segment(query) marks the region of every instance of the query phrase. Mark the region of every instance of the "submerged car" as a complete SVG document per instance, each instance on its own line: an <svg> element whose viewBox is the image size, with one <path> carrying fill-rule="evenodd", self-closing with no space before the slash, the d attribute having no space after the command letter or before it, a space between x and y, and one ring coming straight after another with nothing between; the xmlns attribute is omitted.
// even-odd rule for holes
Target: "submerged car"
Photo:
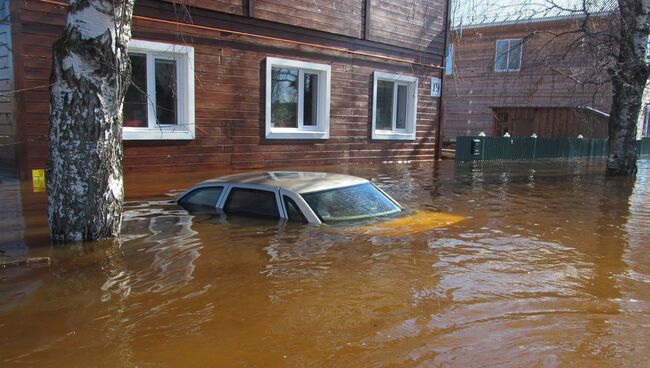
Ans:
<svg viewBox="0 0 650 368"><path fill-rule="evenodd" d="M255 172L230 175L204 181L196 185L178 197L177 203L187 209L210 208L222 211L227 214L278 219L285 219L289 221L314 224L333 223L367 219L399 216L404 209L399 203L371 182L365 179L349 175L319 172L277 171L273 172ZM373 230L381 233L382 228L389 231L406 230L405 226L421 228L429 228L460 221L461 217L424 211L420 211L407 217L403 217L384 222L383 227Z"/></svg>

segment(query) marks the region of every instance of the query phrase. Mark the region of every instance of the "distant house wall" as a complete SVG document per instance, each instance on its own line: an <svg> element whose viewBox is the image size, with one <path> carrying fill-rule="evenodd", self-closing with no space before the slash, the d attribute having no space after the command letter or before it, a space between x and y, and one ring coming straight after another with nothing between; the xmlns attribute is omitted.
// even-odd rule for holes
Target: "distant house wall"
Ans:
<svg viewBox="0 0 650 368"><path fill-rule="evenodd" d="M407 1L318 0L314 2L277 0L235 1L189 0L176 7L169 0L137 0L133 27L133 39L194 47L194 93L195 135L194 139L172 140L150 139L124 141L124 162L126 170L153 170L242 169L398 160L432 160L434 156L437 115L439 99L429 96L431 77L439 77L444 51L443 22L446 4L442 2L425 4L423 0ZM331 69L329 137L325 139L268 139L265 134L265 96L266 62L269 57L329 65ZM47 85L51 66L51 46L62 30L67 10L65 6L33 0L19 3L20 53L21 70L17 74L24 89ZM376 71L418 78L415 138L403 140L372 140L373 75ZM44 167L48 153L48 91L46 87L29 90L20 94L19 124L27 138L22 166L27 170ZM180 25L191 22L194 26Z"/></svg>
<svg viewBox="0 0 650 368"><path fill-rule="evenodd" d="M554 39L551 34L558 34L576 27L576 19L512 25L490 26L459 29L451 33L454 48L453 75L446 77L444 96L445 100L444 135L446 140L452 140L459 135L473 135L482 132L492 134L495 130L493 108L540 107L571 107L586 106L608 113L611 102L611 87L608 82L601 85L580 83L595 78L602 80L607 78L606 71L593 69L594 56L588 54L580 47L565 55L568 45L576 41L575 36L569 35ZM523 39L521 67L519 71L495 71L496 41L502 39Z"/></svg>
<svg viewBox="0 0 650 368"><path fill-rule="evenodd" d="M12 50L12 45L9 0L0 0L0 168L12 171L16 169L16 160L15 151L17 136L14 116L14 86L13 73Z"/></svg>
<svg viewBox="0 0 650 368"><path fill-rule="evenodd" d="M608 138L608 116L584 109L561 107L517 107L515 108L493 108L493 115L495 120L493 125L495 129L489 134L496 136L501 136L507 131L512 137L530 137L533 133L539 137L552 138L559 138L568 137L575 138L581 135L585 138Z"/></svg>

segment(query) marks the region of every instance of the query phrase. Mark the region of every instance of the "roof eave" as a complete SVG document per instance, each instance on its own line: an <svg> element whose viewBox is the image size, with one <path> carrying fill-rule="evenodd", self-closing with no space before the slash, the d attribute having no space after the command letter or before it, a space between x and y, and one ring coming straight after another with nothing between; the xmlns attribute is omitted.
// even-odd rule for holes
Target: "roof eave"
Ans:
<svg viewBox="0 0 650 368"><path fill-rule="evenodd" d="M471 29L480 29L506 26L523 25L530 24L573 20L585 18L588 15L582 14L570 15L542 18L537 18L521 19L509 21L463 25L452 25L451 30L455 31ZM613 11L605 11L596 13L588 14L591 17L601 17L609 15L613 13Z"/></svg>

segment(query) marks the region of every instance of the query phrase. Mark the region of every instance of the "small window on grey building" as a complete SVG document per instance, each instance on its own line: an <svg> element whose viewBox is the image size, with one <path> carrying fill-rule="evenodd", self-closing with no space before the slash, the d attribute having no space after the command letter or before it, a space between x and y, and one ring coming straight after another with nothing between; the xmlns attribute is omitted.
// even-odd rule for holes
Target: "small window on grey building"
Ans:
<svg viewBox="0 0 650 368"><path fill-rule="evenodd" d="M230 193L223 209L226 214L235 214L278 219L279 215L275 193L270 191L239 188L233 188Z"/></svg>
<svg viewBox="0 0 650 368"><path fill-rule="evenodd" d="M519 71L521 68L523 39L507 39L505 40L497 40L496 44L495 67L495 71Z"/></svg>

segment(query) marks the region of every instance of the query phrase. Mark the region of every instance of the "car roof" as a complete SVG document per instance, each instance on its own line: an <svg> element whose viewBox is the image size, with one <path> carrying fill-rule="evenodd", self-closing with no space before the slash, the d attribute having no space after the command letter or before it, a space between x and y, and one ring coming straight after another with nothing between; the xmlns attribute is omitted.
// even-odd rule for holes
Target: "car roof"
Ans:
<svg viewBox="0 0 650 368"><path fill-rule="evenodd" d="M265 171L261 172L254 172L235 174L215 178L199 183L200 186L215 184L249 184L283 189L299 193L307 193L367 183L368 180L350 175L320 172L292 171Z"/></svg>

